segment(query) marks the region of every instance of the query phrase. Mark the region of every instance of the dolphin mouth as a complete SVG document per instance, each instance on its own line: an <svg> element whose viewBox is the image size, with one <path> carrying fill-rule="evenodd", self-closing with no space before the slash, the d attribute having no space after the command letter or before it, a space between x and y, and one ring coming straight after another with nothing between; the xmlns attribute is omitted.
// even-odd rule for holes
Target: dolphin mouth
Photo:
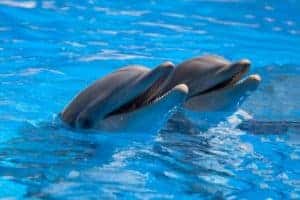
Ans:
<svg viewBox="0 0 300 200"><path fill-rule="evenodd" d="M139 95L133 99L128 102L125 103L118 108L114 110L113 110L104 116L104 119L116 115L118 115L135 111L143 107L147 106L156 102L160 100L166 96L170 92L168 91L166 92L161 94L160 91L161 86L164 84L168 77L169 76L162 76L157 80L147 89Z"/></svg>
<svg viewBox="0 0 300 200"><path fill-rule="evenodd" d="M245 80L252 76L253 75L245 76L249 70L250 66L250 63L247 62L240 70L235 73L229 78L205 90L200 92L192 96L197 96L207 94L213 92L219 91L225 89L229 87L232 87L241 83Z"/></svg>

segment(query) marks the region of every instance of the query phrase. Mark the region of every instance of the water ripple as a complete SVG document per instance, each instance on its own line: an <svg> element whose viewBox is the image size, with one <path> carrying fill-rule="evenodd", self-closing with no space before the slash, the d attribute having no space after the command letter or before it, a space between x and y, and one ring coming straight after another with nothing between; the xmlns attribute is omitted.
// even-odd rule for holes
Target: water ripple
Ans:
<svg viewBox="0 0 300 200"><path fill-rule="evenodd" d="M21 72L13 73L8 73L0 74L0 77L9 77L22 76L20 77L25 76L31 76L36 75L43 72L47 72L53 74L60 75L64 75L64 73L60 71L52 69L44 68L29 68L25 69L20 71Z"/></svg>
<svg viewBox="0 0 300 200"><path fill-rule="evenodd" d="M177 25L164 23L154 22L137 22L136 24L144 26L154 27L158 27L167 29L178 32L191 32L199 34L206 34L206 31L202 30L194 30L190 27L179 26Z"/></svg>
<svg viewBox="0 0 300 200"><path fill-rule="evenodd" d="M130 54L121 53L117 51L113 50L103 50L102 52L87 56L83 57L80 58L79 61L86 62L101 60L122 60L139 59L145 59L145 58L149 59L150 58L151 60L151 57L145 56L144 55Z"/></svg>
<svg viewBox="0 0 300 200"><path fill-rule="evenodd" d="M118 16L122 15L129 16L139 17L141 16L149 13L149 11L143 10L145 11L137 10L113 10L108 8L100 7L94 7L95 11L102 12L103 12L108 15L114 15Z"/></svg>
<svg viewBox="0 0 300 200"><path fill-rule="evenodd" d="M204 21L210 22L211 23L224 25L229 26L238 26L242 27L257 28L261 26L257 23L245 23L233 21L223 20L212 17L196 15L193 15L192 17L199 20Z"/></svg>
<svg viewBox="0 0 300 200"><path fill-rule="evenodd" d="M16 7L28 9L32 9L36 7L37 3L34 1L22 1L6 0L1 0L0 2L0 6L1 4L4 5L14 7Z"/></svg>
<svg viewBox="0 0 300 200"><path fill-rule="evenodd" d="M298 129L288 123L277 130L280 134L257 135L255 130L238 126L246 120L258 120L299 121L299 72L299 1L279 2L228 0L202 0L134 2L85 1L31 0L0 0L1 23L0 28L0 87L0 198L31 199L251 199L259 197L263 199L298 199L300 194L299 176L300 142ZM252 72L261 74L263 80L258 90L250 96L236 113L224 116L220 113L205 114L184 112L173 118L157 133L150 134L140 133L127 134L121 133L112 134L101 132L76 131L64 126L56 116L79 91L93 81L122 66L132 64L151 66L169 60L177 64L186 59L206 53L223 55L232 60L248 58L253 62ZM258 131L266 130L261 122L256 127ZM269 131L275 131L276 123Z"/></svg>

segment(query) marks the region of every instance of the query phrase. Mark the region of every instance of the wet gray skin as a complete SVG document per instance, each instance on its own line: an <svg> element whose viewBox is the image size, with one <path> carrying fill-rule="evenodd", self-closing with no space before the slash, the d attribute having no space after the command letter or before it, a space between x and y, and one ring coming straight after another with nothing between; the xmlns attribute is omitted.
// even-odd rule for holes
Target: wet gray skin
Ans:
<svg viewBox="0 0 300 200"><path fill-rule="evenodd" d="M117 127L126 126L126 122L133 121L148 115L155 116L148 113L144 113L140 110L150 112L149 108L156 111L168 112L168 110L182 102L183 106L188 109L198 111L215 111L226 110L233 105L237 105L241 98L246 96L257 88L261 79L259 75L251 75L243 79L250 66L250 61L245 59L235 62L231 62L218 56L210 56L212 55L190 59L180 64L175 68L171 62L166 62L151 70L142 66L132 66L123 68L95 82L76 96L74 100L67 106L61 114L62 120L72 127L81 128L99 128L104 127L109 130L112 127ZM174 101L167 101L168 97L174 99ZM162 116L164 113L157 113L156 116ZM155 105L161 107L156 109Z"/></svg>
<svg viewBox="0 0 300 200"><path fill-rule="evenodd" d="M243 78L250 68L250 60L245 59L235 62L231 62L221 57L217 56L207 55L208 56L199 57L188 60L178 65L172 73L162 90L162 94L178 84L186 84L190 90L184 106L185 108L196 111L217 111L229 109L233 105L237 104L239 100L248 95L253 91L256 90L261 80L260 76L256 74Z"/></svg>
<svg viewBox="0 0 300 200"><path fill-rule="evenodd" d="M185 97L187 93L187 87L183 85L176 85L165 93L158 94L160 88L168 78L174 69L174 65L168 61L151 70L142 66L132 66L123 68L110 74L102 79L98 80L78 94L64 110L61 114L61 118L64 122L72 127L88 129L89 128L100 128L101 125L107 126L108 123L103 123L103 121L112 122L108 119L118 116L118 120L123 122L123 118L129 117L133 118L135 113L142 113L137 111L170 97L174 98L174 92L179 95ZM117 127L114 123L112 126Z"/></svg>

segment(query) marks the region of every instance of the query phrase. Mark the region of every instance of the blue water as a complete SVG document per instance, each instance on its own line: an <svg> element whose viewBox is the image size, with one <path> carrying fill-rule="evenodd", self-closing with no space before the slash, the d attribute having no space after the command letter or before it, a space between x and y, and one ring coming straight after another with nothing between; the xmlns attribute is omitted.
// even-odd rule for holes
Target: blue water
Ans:
<svg viewBox="0 0 300 200"><path fill-rule="evenodd" d="M279 1L226 0L144 1L61 1L57 0L35 1L0 0L0 198L29 199L176 199L300 199L300 129L293 127L277 130L270 128L268 134L258 134L250 128L243 130L237 128L237 124L246 119L300 122L300 2L295 0ZM153 67L166 60L178 63L185 59L208 53L219 54L233 60L248 58L253 62L252 71L262 75L263 81L259 89L243 103L237 112L218 123L213 123L218 114L210 113L212 117L206 118L200 113L188 113L184 119L170 121L154 133L94 133L73 131L60 126L56 116L73 97L79 91L95 80L127 64L140 64ZM212 125L204 130L201 124L203 120Z"/></svg>

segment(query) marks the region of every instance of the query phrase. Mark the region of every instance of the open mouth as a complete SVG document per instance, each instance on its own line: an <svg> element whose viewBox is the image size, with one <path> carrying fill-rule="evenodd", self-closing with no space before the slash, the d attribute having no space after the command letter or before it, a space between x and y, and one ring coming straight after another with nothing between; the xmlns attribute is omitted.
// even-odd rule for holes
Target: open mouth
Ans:
<svg viewBox="0 0 300 200"><path fill-rule="evenodd" d="M139 95L133 99L114 110L105 115L104 119L105 118L112 117L110 116L116 115L132 112L137 110L145 106L152 104L165 97L170 91L167 91L163 93L159 93L162 91L160 89L161 87L167 79L167 77L163 76L156 81L147 89ZM242 79L247 72L248 72L249 68L250 65L246 63L246 65L243 65L240 69L240 70L235 73L229 78L217 84L212 87L200 92L193 96L203 95L206 94L227 88L237 84L242 81Z"/></svg>
<svg viewBox="0 0 300 200"><path fill-rule="evenodd" d="M249 68L250 67L243 67L241 70L231 76L230 78L223 81L219 83L212 87L200 92L192 96L197 96L205 94L216 91L227 88L228 87L235 85L243 79L244 75L248 72Z"/></svg>
<svg viewBox="0 0 300 200"><path fill-rule="evenodd" d="M148 105L152 104L166 96L168 93L168 91L162 94L160 92L160 88L166 80L168 78L163 76L153 83L148 89L138 96L136 97L132 100L124 104L118 108L109 113L105 115L104 119L114 115L118 115L120 114L132 112L141 108Z"/></svg>

